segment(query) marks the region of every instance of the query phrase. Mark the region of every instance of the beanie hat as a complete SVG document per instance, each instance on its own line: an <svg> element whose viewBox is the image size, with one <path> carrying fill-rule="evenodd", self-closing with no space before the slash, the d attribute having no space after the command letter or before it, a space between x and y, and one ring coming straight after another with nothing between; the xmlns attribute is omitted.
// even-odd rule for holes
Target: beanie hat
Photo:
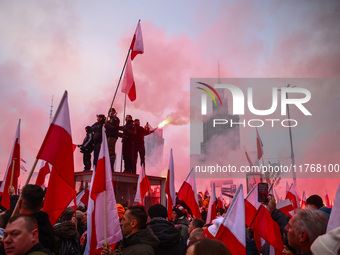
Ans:
<svg viewBox="0 0 340 255"><path fill-rule="evenodd" d="M116 204L117 206L119 219L122 219L125 212L125 210L123 206L120 204L118 203Z"/></svg>
<svg viewBox="0 0 340 255"><path fill-rule="evenodd" d="M327 233L318 237L313 243L311 247L311 251L312 251L314 255L335 255L339 254L340 250L340 227L339 227Z"/></svg>
<svg viewBox="0 0 340 255"><path fill-rule="evenodd" d="M167 210L163 205L159 204L154 204L156 205L151 206L148 211L148 214L151 219L157 217L161 217L166 219L168 215Z"/></svg>
<svg viewBox="0 0 340 255"><path fill-rule="evenodd" d="M318 208L323 207L323 201L321 197L317 195L311 195L311 196L307 198L306 203L308 205L313 204L311 205L315 205Z"/></svg>

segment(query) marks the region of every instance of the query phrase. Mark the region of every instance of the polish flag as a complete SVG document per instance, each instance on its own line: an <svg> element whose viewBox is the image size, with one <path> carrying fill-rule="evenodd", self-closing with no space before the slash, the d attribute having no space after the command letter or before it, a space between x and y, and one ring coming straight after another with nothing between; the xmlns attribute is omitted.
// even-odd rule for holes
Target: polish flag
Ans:
<svg viewBox="0 0 340 255"><path fill-rule="evenodd" d="M325 194L325 197L326 207L330 207L329 208L331 207L329 198L328 194L326 190L324 190Z"/></svg>
<svg viewBox="0 0 340 255"><path fill-rule="evenodd" d="M257 211L261 204L262 203L258 202L258 186L255 184L254 186L248 194L245 199L245 224L248 226L250 226L256 215Z"/></svg>
<svg viewBox="0 0 340 255"><path fill-rule="evenodd" d="M262 158L263 154L263 144L258 132L258 130L256 127L256 133L257 149L257 154L259 161Z"/></svg>
<svg viewBox="0 0 340 255"><path fill-rule="evenodd" d="M306 209L307 204L306 203L306 198L305 191L303 191L303 193L301 203L301 209Z"/></svg>
<svg viewBox="0 0 340 255"><path fill-rule="evenodd" d="M150 190L151 185L150 184L149 180L145 172L145 169L143 164L142 166L139 175L138 181L137 184L137 188L136 195L134 201L135 202L140 205L144 205L144 199L146 195Z"/></svg>
<svg viewBox="0 0 340 255"><path fill-rule="evenodd" d="M168 212L168 217L169 221L171 219L172 209L176 204L175 186L174 183L174 166L172 149L170 150L170 154L169 165L167 175L165 193L167 194L168 198L168 202L167 206Z"/></svg>
<svg viewBox="0 0 340 255"><path fill-rule="evenodd" d="M282 254L283 246L283 244L279 225L272 219L270 214L268 210L263 206L261 205L255 218L252 225L250 227L255 231L253 232L259 235L275 249L275 254Z"/></svg>
<svg viewBox="0 0 340 255"><path fill-rule="evenodd" d="M232 254L246 255L246 243L245 220L245 208L244 204L243 187L241 183L238 188L225 216L216 235L216 238L223 242L228 248Z"/></svg>
<svg viewBox="0 0 340 255"><path fill-rule="evenodd" d="M120 225L118 213L113 186L111 168L105 128L102 128L102 143L98 158L98 162L94 173L92 176L88 210L87 219L87 245L84 254L100 254L100 250L103 246L103 242L107 241L114 250L116 243L122 239L122 235Z"/></svg>
<svg viewBox="0 0 340 255"><path fill-rule="evenodd" d="M78 206L86 206L87 208L89 195L89 190L88 188L85 190L80 191L76 197L76 206L74 200L72 200L68 207L72 207L76 210Z"/></svg>
<svg viewBox="0 0 340 255"><path fill-rule="evenodd" d="M332 230L336 228L340 227L340 216L339 218L340 212L340 182L336 193L335 198L330 216L327 227L327 233Z"/></svg>
<svg viewBox="0 0 340 255"><path fill-rule="evenodd" d="M38 175L36 180L35 185L41 186L44 190L45 186L45 180L46 176L50 173L50 168L48 162L42 160L40 169L39 170Z"/></svg>
<svg viewBox="0 0 340 255"><path fill-rule="evenodd" d="M134 78L133 74L131 61L130 58L128 58L125 70L121 92L127 94L131 102L136 100L136 90Z"/></svg>
<svg viewBox="0 0 340 255"><path fill-rule="evenodd" d="M218 198L217 203L217 208L224 208L223 198L221 194Z"/></svg>
<svg viewBox="0 0 340 255"><path fill-rule="evenodd" d="M292 203L289 199L287 199L282 201L281 201L276 204L276 208L281 211L286 215L291 218L293 217L295 213L294 212L294 207Z"/></svg>
<svg viewBox="0 0 340 255"><path fill-rule="evenodd" d="M284 199L288 199L292 202L294 209L294 210L300 208L298 196L293 183L292 183L286 195L286 198Z"/></svg>
<svg viewBox="0 0 340 255"><path fill-rule="evenodd" d="M193 216L197 218L201 218L201 216L198 202L197 197L196 183L195 180L194 171L192 167L186 179L183 183L177 194L177 197L184 201L191 210L193 214Z"/></svg>
<svg viewBox="0 0 340 255"><path fill-rule="evenodd" d="M10 209L10 197L8 191L9 187L12 186L14 187L15 194L17 194L18 186L18 179L20 175L20 126L21 120L19 119L15 136L14 142L6 170L3 180L3 181L0 187L0 195L2 195L1 205L7 209Z"/></svg>
<svg viewBox="0 0 340 255"><path fill-rule="evenodd" d="M208 208L207 216L206 220L206 224L211 224L213 219L215 219L217 215L217 211L216 210L217 204L215 188L215 183L213 183L212 191L211 193L210 200Z"/></svg>
<svg viewBox="0 0 340 255"><path fill-rule="evenodd" d="M51 224L54 225L61 214L70 203L76 197L75 186L74 168L73 151L71 129L68 102L68 96L67 91L65 91L52 122L37 156L37 159L45 160L53 166L49 180L48 188L46 193L43 211L49 214Z"/></svg>
<svg viewBox="0 0 340 255"><path fill-rule="evenodd" d="M135 56L139 54L143 54L144 52L144 50L143 41L141 28L140 21L139 19L137 26L130 48L132 50L131 55L131 60L134 60Z"/></svg>
<svg viewBox="0 0 340 255"><path fill-rule="evenodd" d="M251 160L252 159L250 159L245 147L244 148L246 157L248 162L251 167L253 166L253 164Z"/></svg>

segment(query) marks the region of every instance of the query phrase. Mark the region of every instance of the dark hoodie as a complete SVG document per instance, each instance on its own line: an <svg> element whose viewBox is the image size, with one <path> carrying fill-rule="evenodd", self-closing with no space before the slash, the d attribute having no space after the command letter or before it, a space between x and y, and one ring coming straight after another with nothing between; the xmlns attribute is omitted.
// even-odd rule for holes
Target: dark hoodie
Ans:
<svg viewBox="0 0 340 255"><path fill-rule="evenodd" d="M123 240L118 243L115 250L114 249L114 254L135 255L151 255L155 254L154 249L158 246L159 242L158 238L157 238L149 226L146 228L141 230L135 233L123 238Z"/></svg>
<svg viewBox="0 0 340 255"><path fill-rule="evenodd" d="M39 235L39 240L42 245L46 248L53 252L54 248L54 234L53 227L50 222L49 219L49 215L42 211L41 211L31 214L36 218L38 227Z"/></svg>
<svg viewBox="0 0 340 255"><path fill-rule="evenodd" d="M161 243L155 249L155 255L184 255L186 252L186 243L184 239L181 235L179 230L170 222L163 218L159 217L154 217L156 218L151 219L148 224Z"/></svg>

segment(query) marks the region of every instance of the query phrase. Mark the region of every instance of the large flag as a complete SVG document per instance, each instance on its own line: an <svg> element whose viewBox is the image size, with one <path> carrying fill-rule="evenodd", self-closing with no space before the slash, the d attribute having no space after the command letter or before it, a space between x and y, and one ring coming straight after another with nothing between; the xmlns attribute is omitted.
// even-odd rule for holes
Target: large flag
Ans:
<svg viewBox="0 0 340 255"><path fill-rule="evenodd" d="M293 202L288 199L280 201L276 204L276 208L281 211L289 217L291 218L293 217L295 213L294 212L294 207L292 203Z"/></svg>
<svg viewBox="0 0 340 255"><path fill-rule="evenodd" d="M172 148L170 151L169 167L168 168L166 184L165 193L167 194L168 198L168 202L167 206L168 212L168 218L170 221L171 217L172 209L176 204L175 183L174 185L174 166Z"/></svg>
<svg viewBox="0 0 340 255"><path fill-rule="evenodd" d="M105 130L103 127L102 134L103 138L96 169L92 177L91 183L89 203L87 218L88 229L87 230L87 244L84 254L97 254L102 247L105 240L109 243L109 245L113 248L118 241L122 239L122 236L115 197L112 180L112 175L109 154Z"/></svg>
<svg viewBox="0 0 340 255"><path fill-rule="evenodd" d="M42 187L44 190L45 186L45 178L50 172L50 168L48 162L47 162L43 160L41 162L41 166L39 170L37 178L35 184Z"/></svg>
<svg viewBox="0 0 340 255"><path fill-rule="evenodd" d="M193 216L197 218L201 218L197 196L196 184L195 180L194 171L192 167L186 179L183 183L177 194L177 197L184 201L191 210L193 214Z"/></svg>
<svg viewBox="0 0 340 255"><path fill-rule="evenodd" d="M340 216L339 218L340 212L340 182L336 193L336 194L333 206L328 223L326 232L328 232L338 227L340 227Z"/></svg>
<svg viewBox="0 0 340 255"><path fill-rule="evenodd" d="M258 130L256 127L256 134L257 150L257 154L259 161L262 158L263 154L263 144L258 132Z"/></svg>
<svg viewBox="0 0 340 255"><path fill-rule="evenodd" d="M137 54L143 54L144 52L144 50L143 41L141 28L140 21L139 19L137 26L130 48L132 50L131 55L131 60L133 60Z"/></svg>
<svg viewBox="0 0 340 255"><path fill-rule="evenodd" d="M49 214L51 223L53 226L61 214L70 203L72 199L75 199L75 184L74 169L73 150L71 129L68 102L68 96L67 91L65 91L53 120L51 123L48 131L36 158L47 161L53 166L49 180L47 192L46 193L43 211Z"/></svg>
<svg viewBox="0 0 340 255"><path fill-rule="evenodd" d="M246 253L246 240L245 217L245 209L244 204L243 187L241 183L238 188L225 216L216 235L216 238L223 242L228 248L232 254L245 255Z"/></svg>
<svg viewBox="0 0 340 255"><path fill-rule="evenodd" d="M135 202L141 205L144 205L144 199L146 195L150 189L151 186L148 178L145 172L145 169L143 164L142 166L139 175L139 176L137 184L137 189L134 201Z"/></svg>
<svg viewBox="0 0 340 255"><path fill-rule="evenodd" d="M254 235L255 233L259 235L272 246L275 248L275 254L282 254L283 246L283 244L279 225L272 219L270 214L268 210L263 206L261 205L255 218L255 219L250 227L254 230Z"/></svg>
<svg viewBox="0 0 340 255"><path fill-rule="evenodd" d="M256 183L254 186L248 194L245 199L245 224L248 226L250 226L256 215L257 211L261 204L262 203L258 202L258 187Z"/></svg>
<svg viewBox="0 0 340 255"><path fill-rule="evenodd" d="M10 209L10 197L8 191L9 187L12 186L14 187L15 194L17 194L18 186L18 180L20 173L20 126L21 120L19 119L15 136L14 142L6 170L3 181L0 187L0 195L2 195L1 205L7 209Z"/></svg>
<svg viewBox="0 0 340 255"><path fill-rule="evenodd" d="M208 210L206 221L207 224L211 224L214 219L216 218L217 214L217 209L216 211L217 205L216 195L215 188L215 183L213 183L212 191L211 193L209 205Z"/></svg>
<svg viewBox="0 0 340 255"><path fill-rule="evenodd" d="M131 102L132 101L136 100L136 90L134 78L133 74L131 61L129 57L127 60L127 62L124 75L123 82L121 90L123 93L127 94Z"/></svg>
<svg viewBox="0 0 340 255"><path fill-rule="evenodd" d="M245 147L244 148L246 157L248 162L251 167L253 166L253 164L251 160L252 159L250 159Z"/></svg>

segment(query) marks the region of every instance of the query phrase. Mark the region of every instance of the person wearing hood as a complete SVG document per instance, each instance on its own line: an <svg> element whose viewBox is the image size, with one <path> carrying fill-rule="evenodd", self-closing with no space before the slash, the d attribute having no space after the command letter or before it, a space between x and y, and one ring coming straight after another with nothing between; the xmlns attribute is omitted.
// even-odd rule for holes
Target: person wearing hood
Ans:
<svg viewBox="0 0 340 255"><path fill-rule="evenodd" d="M155 249L155 255L184 255L186 252L186 243L184 239L181 235L179 230L170 222L167 219L167 209L163 205L159 204L155 204L149 208L148 212L150 220L147 224L153 231L160 241L160 243Z"/></svg>
<svg viewBox="0 0 340 255"><path fill-rule="evenodd" d="M318 209L324 213L325 213L328 218L330 217L331 209L331 208L324 206L323 201L321 197L317 195L311 195L311 196L307 198L306 203L309 208L314 209Z"/></svg>
<svg viewBox="0 0 340 255"><path fill-rule="evenodd" d="M178 206L173 208L173 215L172 213L173 218L173 222L176 228L179 229L181 234L185 240L187 240L189 236L188 228L189 224L189 222L186 209L185 208L181 206Z"/></svg>

